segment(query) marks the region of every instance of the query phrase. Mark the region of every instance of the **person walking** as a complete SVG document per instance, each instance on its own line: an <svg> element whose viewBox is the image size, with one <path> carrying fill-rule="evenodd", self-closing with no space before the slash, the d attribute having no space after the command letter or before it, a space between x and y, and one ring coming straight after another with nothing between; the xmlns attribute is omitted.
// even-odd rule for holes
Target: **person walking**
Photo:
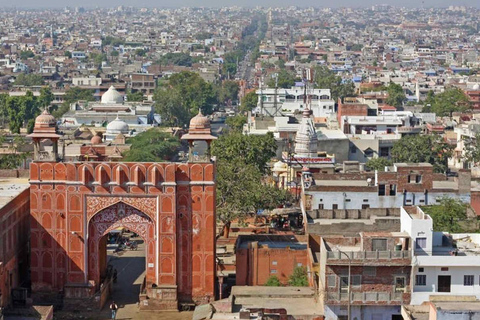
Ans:
<svg viewBox="0 0 480 320"><path fill-rule="evenodd" d="M116 314L118 307L115 302L116 301L112 301L111 305L110 306L111 311L112 315L111 319L116 319Z"/></svg>

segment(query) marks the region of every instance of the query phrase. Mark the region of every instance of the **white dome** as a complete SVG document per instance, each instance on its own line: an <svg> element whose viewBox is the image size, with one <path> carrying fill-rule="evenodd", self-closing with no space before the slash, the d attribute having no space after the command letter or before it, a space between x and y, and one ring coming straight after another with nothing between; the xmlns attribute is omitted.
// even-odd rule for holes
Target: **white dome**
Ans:
<svg viewBox="0 0 480 320"><path fill-rule="evenodd" d="M476 83L473 87L473 90L480 90L480 84Z"/></svg>
<svg viewBox="0 0 480 320"><path fill-rule="evenodd" d="M116 90L114 86L112 86L102 95L101 99L101 103L104 104L111 104L122 103L124 100L122 95Z"/></svg>
<svg viewBox="0 0 480 320"><path fill-rule="evenodd" d="M120 133L124 134L128 134L129 133L129 129L128 124L118 118L118 115L117 118L108 124L106 128L106 133L110 135L115 135Z"/></svg>

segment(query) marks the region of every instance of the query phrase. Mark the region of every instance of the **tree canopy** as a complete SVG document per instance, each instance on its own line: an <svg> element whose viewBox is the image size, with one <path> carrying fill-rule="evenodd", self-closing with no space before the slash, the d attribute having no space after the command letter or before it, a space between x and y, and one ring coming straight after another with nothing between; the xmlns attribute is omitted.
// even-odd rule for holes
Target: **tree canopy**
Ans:
<svg viewBox="0 0 480 320"><path fill-rule="evenodd" d="M434 227L434 231L438 231L454 233L463 232L462 225L461 227L460 222L467 219L467 205L459 200L447 197L443 197L438 205L435 205L422 207L422 210L431 216L433 220Z"/></svg>
<svg viewBox="0 0 480 320"><path fill-rule="evenodd" d="M275 155L276 147L274 137L270 134L263 136L248 136L236 131L231 131L212 143L212 154L217 157L217 217L224 225L224 235L228 236L228 232L231 221L236 220L242 221L251 214L255 213L259 209L273 209L290 200L290 194L285 190L262 183L263 176L268 170L266 164Z"/></svg>
<svg viewBox="0 0 480 320"><path fill-rule="evenodd" d="M226 123L232 130L241 131L242 131L243 127L244 124L247 123L247 117L242 115L237 115L235 116L226 118Z"/></svg>
<svg viewBox="0 0 480 320"><path fill-rule="evenodd" d="M354 83L350 81L344 82L342 78L326 67L324 66L320 66L315 69L315 84L316 88L325 89L330 89L332 98L336 103L338 98L344 99L344 97L355 96L355 88Z"/></svg>
<svg viewBox="0 0 480 320"><path fill-rule="evenodd" d="M239 86L237 82L235 81L230 81L226 80L228 81L223 81L221 86L218 91L218 101L221 103L227 104L232 101L234 101L238 99Z"/></svg>
<svg viewBox="0 0 480 320"><path fill-rule="evenodd" d="M213 105L216 101L216 97L212 85L201 78L199 74L187 71L184 71L171 76L167 84L156 89L154 93L154 98L157 112L162 116L162 122L166 125L173 125L180 126L187 125L192 117L197 114L200 108L205 115L212 113Z"/></svg>
<svg viewBox="0 0 480 320"><path fill-rule="evenodd" d="M240 110L245 112L247 111L251 111L255 108L257 107L258 99L258 97L255 91L255 90L248 92L242 99L241 102Z"/></svg>
<svg viewBox="0 0 480 320"><path fill-rule="evenodd" d="M159 64L164 65L171 65L184 66L191 67L193 62L192 58L189 54L182 52L178 52L180 53L168 53L162 56L158 61Z"/></svg>
<svg viewBox="0 0 480 320"><path fill-rule="evenodd" d="M406 98L406 96L401 85L396 84L392 82L391 82L387 88L388 98L386 99L386 103L397 108L402 106Z"/></svg>
<svg viewBox="0 0 480 320"><path fill-rule="evenodd" d="M131 92L131 91L127 93L127 101L132 102L141 102L144 100L144 96L142 92L141 91Z"/></svg>
<svg viewBox="0 0 480 320"><path fill-rule="evenodd" d="M42 76L38 74L30 74L20 73L16 78L14 84L14 85L29 86L33 86L44 85L44 80Z"/></svg>
<svg viewBox="0 0 480 320"><path fill-rule="evenodd" d="M70 87L65 93L64 97L64 101L60 108L52 110L52 115L57 118L59 118L68 111L71 104L80 100L85 101L94 101L94 90L86 89L78 87Z"/></svg>
<svg viewBox="0 0 480 320"><path fill-rule="evenodd" d="M290 88L295 85L295 76L293 73L283 69L277 73L278 80L276 81L275 77L270 78L270 79L267 83L268 87L274 88L277 81L277 87L280 88Z"/></svg>
<svg viewBox="0 0 480 320"><path fill-rule="evenodd" d="M373 158L368 160L366 164L367 167L372 170L383 171L381 172L385 171L385 167L392 166L393 162L392 161L385 158L380 157L378 158Z"/></svg>
<svg viewBox="0 0 480 320"><path fill-rule="evenodd" d="M180 142L178 138L171 135L171 134L160 131L158 128L154 128L141 133L128 140L128 143L131 143L131 147L129 151L125 152L123 161L142 162L158 162L170 160L176 155L177 151L180 146Z"/></svg>
<svg viewBox="0 0 480 320"><path fill-rule="evenodd" d="M461 89L457 88L449 88L440 94L434 95L432 91L428 92L424 107L422 112L432 112L441 117L446 116L452 117L453 112L465 112L471 108L469 98Z"/></svg>
<svg viewBox="0 0 480 320"><path fill-rule="evenodd" d="M429 163L433 165L434 171L442 173L446 171L448 158L452 156L453 146L448 144L438 135L411 135L402 137L399 141L395 142L391 151L392 160L397 163L405 162L406 163Z"/></svg>
<svg viewBox="0 0 480 320"><path fill-rule="evenodd" d="M464 140L464 160L473 164L473 165L477 165L480 161L480 134L477 134L472 138Z"/></svg>
<svg viewBox="0 0 480 320"><path fill-rule="evenodd" d="M296 267L295 267L293 272L291 276L289 278L288 284L291 286L301 287L309 285L307 272L305 267L298 266Z"/></svg>

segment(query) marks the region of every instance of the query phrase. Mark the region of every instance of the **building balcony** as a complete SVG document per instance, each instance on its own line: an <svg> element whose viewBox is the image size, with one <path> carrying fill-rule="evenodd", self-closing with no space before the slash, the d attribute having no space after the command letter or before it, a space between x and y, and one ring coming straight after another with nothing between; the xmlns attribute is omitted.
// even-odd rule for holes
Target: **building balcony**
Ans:
<svg viewBox="0 0 480 320"><path fill-rule="evenodd" d="M392 305L407 303L409 299L404 292L351 292L351 298L350 302L357 305L362 304L388 304ZM327 292L327 304L348 304L348 293L331 292Z"/></svg>
<svg viewBox="0 0 480 320"><path fill-rule="evenodd" d="M412 254L410 250L401 250L397 251L390 250L386 251L352 251L348 252L332 251L327 251L327 264L334 265L348 265L350 260L352 265L381 265L387 262L391 265L395 264L404 265L409 265L411 260L411 254ZM345 256L347 255L350 259Z"/></svg>
<svg viewBox="0 0 480 320"><path fill-rule="evenodd" d="M406 134L409 133L414 134L422 132L423 127L416 127L402 126L397 128L397 132L400 133Z"/></svg>

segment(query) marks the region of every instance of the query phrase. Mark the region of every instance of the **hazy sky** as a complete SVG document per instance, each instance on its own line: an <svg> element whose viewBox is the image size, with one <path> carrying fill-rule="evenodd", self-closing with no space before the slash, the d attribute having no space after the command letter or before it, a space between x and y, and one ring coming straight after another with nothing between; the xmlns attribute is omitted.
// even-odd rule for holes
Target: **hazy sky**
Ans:
<svg viewBox="0 0 480 320"><path fill-rule="evenodd" d="M84 0L80 1L76 0L24 0L19 2L8 0L0 0L0 6L11 8L15 6L24 8L29 7L53 7L76 6L93 7L97 6L106 7L111 7L121 5L131 6L162 7L169 7L192 6L198 7L205 6L255 6L259 5L266 6L287 6L291 5L304 6L328 7L351 6L355 7L362 6L370 6L373 4L380 4L385 3L399 6L418 7L422 6L422 0L364 0L360 1L356 0L337 0L333 1L321 0L222 0L177 0L175 1L167 0ZM451 5L463 5L480 7L480 1L470 0L424 0L424 7L443 7Z"/></svg>

